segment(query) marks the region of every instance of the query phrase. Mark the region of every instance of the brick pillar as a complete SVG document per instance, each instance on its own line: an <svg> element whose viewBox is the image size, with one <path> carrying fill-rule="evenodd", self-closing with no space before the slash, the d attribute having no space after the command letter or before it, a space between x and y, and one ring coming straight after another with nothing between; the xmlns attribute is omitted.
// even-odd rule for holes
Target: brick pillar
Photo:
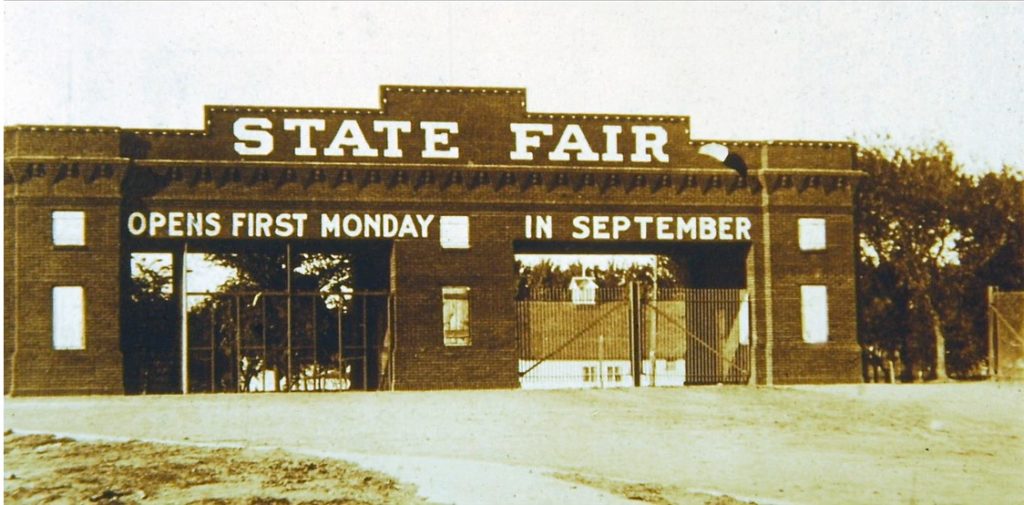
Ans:
<svg viewBox="0 0 1024 505"><path fill-rule="evenodd" d="M13 176L5 188L5 204L8 215L5 220L6 288L5 306L9 316L5 320L6 340L12 341L7 371L11 395L123 393L123 362L120 347L121 243L120 179L126 169L123 165L83 163L25 164L13 163ZM55 350L53 343L53 288L57 286L82 286L84 294L84 350ZM55 246L52 231L52 213L59 209L85 212L85 246Z"/></svg>

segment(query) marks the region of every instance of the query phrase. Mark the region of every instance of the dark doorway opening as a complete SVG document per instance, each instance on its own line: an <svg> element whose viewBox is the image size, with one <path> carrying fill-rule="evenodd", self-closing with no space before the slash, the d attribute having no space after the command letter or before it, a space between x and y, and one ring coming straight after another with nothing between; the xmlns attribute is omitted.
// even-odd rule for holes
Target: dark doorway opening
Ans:
<svg viewBox="0 0 1024 505"><path fill-rule="evenodd" d="M128 255L128 280L122 284L122 291L126 291L122 304L122 347L126 392L155 394L180 392L180 344L178 319L179 315L174 286L174 255L166 252L135 252Z"/></svg>
<svg viewBox="0 0 1024 505"><path fill-rule="evenodd" d="M128 254L129 269L123 315L122 346L125 357L125 387L129 393L317 391L371 390L388 383L391 317L390 270L391 243L384 241L333 243L266 242L141 244Z"/></svg>

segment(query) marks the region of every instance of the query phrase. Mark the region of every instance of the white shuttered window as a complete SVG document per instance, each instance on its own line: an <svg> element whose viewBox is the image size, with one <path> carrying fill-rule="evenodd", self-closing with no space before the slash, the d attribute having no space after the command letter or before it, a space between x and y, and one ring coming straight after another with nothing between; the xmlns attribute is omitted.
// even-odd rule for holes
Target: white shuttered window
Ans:
<svg viewBox="0 0 1024 505"><path fill-rule="evenodd" d="M52 214L52 236L53 244L59 246L85 246L85 213L81 211L54 211Z"/></svg>
<svg viewBox="0 0 1024 505"><path fill-rule="evenodd" d="M85 331L84 322L85 308L84 291L81 286L58 286L53 288L53 345L56 350L80 350L85 348Z"/></svg>
<svg viewBox="0 0 1024 505"><path fill-rule="evenodd" d="M449 346L466 346L471 345L470 328L470 307L469 298L470 288L463 286L444 286L442 288L444 345Z"/></svg>
<svg viewBox="0 0 1024 505"><path fill-rule="evenodd" d="M468 216L442 216L440 219L440 240L442 248L449 249L468 249L470 246L470 228Z"/></svg>
<svg viewBox="0 0 1024 505"><path fill-rule="evenodd" d="M822 343L827 342L829 338L827 288L823 285L802 285L801 290L802 330L803 340L808 343Z"/></svg>
<svg viewBox="0 0 1024 505"><path fill-rule="evenodd" d="M826 249L827 244L825 219L821 218L800 218L798 221L798 232L799 246L802 251L818 251Z"/></svg>

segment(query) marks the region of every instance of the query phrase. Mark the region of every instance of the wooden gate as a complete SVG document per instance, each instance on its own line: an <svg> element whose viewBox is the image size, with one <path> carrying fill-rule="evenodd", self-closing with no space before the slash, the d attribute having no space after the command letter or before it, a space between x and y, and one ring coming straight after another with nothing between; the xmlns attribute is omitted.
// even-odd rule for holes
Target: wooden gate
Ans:
<svg viewBox="0 0 1024 505"><path fill-rule="evenodd" d="M649 386L679 386L689 384L745 383L749 376L749 311L746 291L731 289L645 289L634 283L623 287L597 289L594 298L573 300L573 293L568 289L533 290L517 301L517 334L520 352L519 365L520 384L524 388L595 388Z"/></svg>

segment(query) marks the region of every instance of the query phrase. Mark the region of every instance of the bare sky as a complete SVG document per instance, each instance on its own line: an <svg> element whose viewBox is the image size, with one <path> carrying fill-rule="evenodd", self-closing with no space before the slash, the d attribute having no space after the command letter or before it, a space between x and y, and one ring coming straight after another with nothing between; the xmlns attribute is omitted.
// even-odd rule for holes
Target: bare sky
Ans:
<svg viewBox="0 0 1024 505"><path fill-rule="evenodd" d="M408 84L525 87L531 111L689 114L695 138L856 140L879 144L878 136L891 135L891 143L904 146L947 141L970 170L998 168L1003 163L1024 167L1024 3L902 4L667 4L479 4L465 3L300 4L6 3L4 9L4 124L82 124L145 127L201 128L203 104L229 104L376 107L380 84Z"/></svg>

